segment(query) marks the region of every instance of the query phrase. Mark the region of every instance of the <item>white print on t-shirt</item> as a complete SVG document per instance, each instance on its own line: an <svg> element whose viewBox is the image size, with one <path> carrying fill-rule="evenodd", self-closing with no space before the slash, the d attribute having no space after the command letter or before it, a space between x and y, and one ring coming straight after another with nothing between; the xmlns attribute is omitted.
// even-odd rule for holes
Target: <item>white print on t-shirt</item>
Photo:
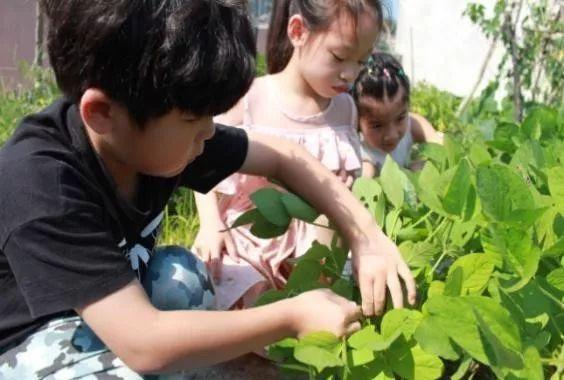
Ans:
<svg viewBox="0 0 564 380"><path fill-rule="evenodd" d="M147 247L142 244L138 243L132 247L132 248L125 252L126 257L130 260L131 268L136 271L139 269L140 261L142 261L145 265L148 264L153 246ZM141 238L145 238L153 234L155 238L157 233L160 225L164 216L164 211L163 211L155 217L141 232L140 235ZM124 237L118 245L118 247L123 249L127 245L127 241Z"/></svg>

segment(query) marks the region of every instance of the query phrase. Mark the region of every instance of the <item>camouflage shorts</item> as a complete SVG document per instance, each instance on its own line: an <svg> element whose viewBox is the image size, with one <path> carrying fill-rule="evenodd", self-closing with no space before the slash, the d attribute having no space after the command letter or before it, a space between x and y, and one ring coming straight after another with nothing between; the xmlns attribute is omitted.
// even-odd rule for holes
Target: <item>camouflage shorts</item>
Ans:
<svg viewBox="0 0 564 380"><path fill-rule="evenodd" d="M0 355L0 380L65 379L106 380L181 379L183 374L141 376L130 369L106 347L80 317L74 316L53 320L29 336L23 342ZM181 247L171 246L157 249L151 259L143 285L153 304L161 310L204 309L208 310L215 309L216 305L213 287L204 264L190 252Z"/></svg>

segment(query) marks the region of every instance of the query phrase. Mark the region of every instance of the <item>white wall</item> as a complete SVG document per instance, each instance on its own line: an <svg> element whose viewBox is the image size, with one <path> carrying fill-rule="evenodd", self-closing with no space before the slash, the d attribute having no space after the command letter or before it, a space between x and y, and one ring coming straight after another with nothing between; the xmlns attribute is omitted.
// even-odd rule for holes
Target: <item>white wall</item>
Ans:
<svg viewBox="0 0 564 380"><path fill-rule="evenodd" d="M398 29L396 39L396 50L402 57L402 62L407 73L415 82L425 80L441 89L449 91L460 96L468 95L478 77L480 70L491 44L484 36L477 25L472 24L468 17L461 15L470 1L466 0L399 0ZM499 45L490 62L479 90L497 75L497 67L503 55ZM491 9L496 0L483 0L478 1Z"/></svg>

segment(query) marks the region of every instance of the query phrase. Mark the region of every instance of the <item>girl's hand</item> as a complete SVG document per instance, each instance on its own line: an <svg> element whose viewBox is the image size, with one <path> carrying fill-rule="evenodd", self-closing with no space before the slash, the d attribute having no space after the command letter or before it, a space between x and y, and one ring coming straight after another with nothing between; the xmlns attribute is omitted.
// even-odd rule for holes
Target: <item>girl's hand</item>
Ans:
<svg viewBox="0 0 564 380"><path fill-rule="evenodd" d="M339 179L344 183L346 187L350 189L352 186L354 182L354 178L353 173L349 172L344 169L340 169L336 174Z"/></svg>
<svg viewBox="0 0 564 380"><path fill-rule="evenodd" d="M354 241L351 245L353 256L353 272L359 286L362 298L362 309L365 316L382 315L385 306L386 288L388 288L391 296L394 308L403 308L403 298L404 294L400 280L400 276L403 280L407 293L408 303L413 306L416 301L416 284L411 272L402 257L396 245L382 231L378 230L371 236L376 236L359 243Z"/></svg>
<svg viewBox="0 0 564 380"><path fill-rule="evenodd" d="M359 330L361 326L359 319L362 315L361 309L357 304L338 295L327 289L320 289L303 293L293 298L286 300L291 303L289 307L293 329L299 338L310 333L318 331L328 331L339 337L347 336Z"/></svg>
<svg viewBox="0 0 564 380"><path fill-rule="evenodd" d="M235 262L239 262L239 258L236 247L229 233L220 231L217 225L212 226L202 225L194 241L193 248L195 252L206 265L212 277L216 283L219 283L221 278L222 264L222 255L225 251Z"/></svg>

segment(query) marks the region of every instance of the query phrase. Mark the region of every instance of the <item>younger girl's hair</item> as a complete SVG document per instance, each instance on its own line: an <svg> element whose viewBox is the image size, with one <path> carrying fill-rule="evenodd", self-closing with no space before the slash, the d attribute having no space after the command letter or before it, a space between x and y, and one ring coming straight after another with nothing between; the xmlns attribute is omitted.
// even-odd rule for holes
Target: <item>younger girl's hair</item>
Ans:
<svg viewBox="0 0 564 380"><path fill-rule="evenodd" d="M352 95L357 103L360 98L367 96L378 100L382 100L386 97L391 100L398 92L400 88L404 88L405 99L408 103L410 94L410 82L401 65L392 55L386 53L378 52L371 55L368 60L366 65L361 71L354 84L352 91Z"/></svg>
<svg viewBox="0 0 564 380"><path fill-rule="evenodd" d="M293 52L293 47L287 35L287 29L289 20L292 15L298 14L302 16L308 29L315 32L327 30L332 22L343 11L348 12L353 18L353 22L356 23L360 15L367 9L372 9L375 13L379 27L383 26L383 19L382 6L380 0L274 0L272 10L271 19L267 41L266 53L267 65L267 70L269 74L274 74L283 70L289 62Z"/></svg>

